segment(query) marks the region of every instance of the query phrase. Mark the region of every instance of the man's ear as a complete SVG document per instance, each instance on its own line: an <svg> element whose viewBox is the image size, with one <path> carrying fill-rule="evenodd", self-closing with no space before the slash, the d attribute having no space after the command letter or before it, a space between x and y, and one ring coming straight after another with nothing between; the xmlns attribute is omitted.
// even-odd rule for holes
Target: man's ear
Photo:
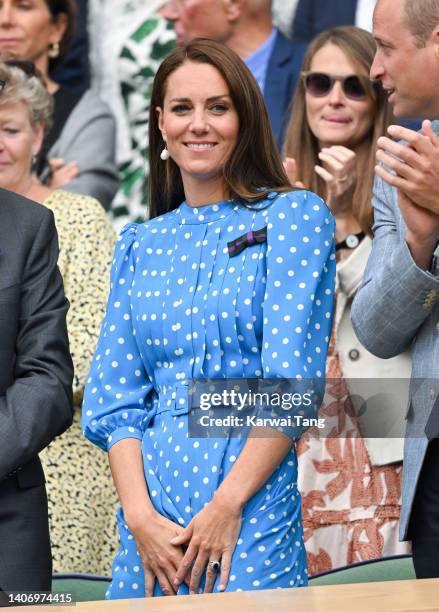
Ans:
<svg viewBox="0 0 439 612"><path fill-rule="evenodd" d="M439 60L439 25L433 29L432 35L433 39L433 43L435 46L435 54L438 60Z"/></svg>
<svg viewBox="0 0 439 612"><path fill-rule="evenodd" d="M247 0L222 0L223 2L227 18L229 22L235 22L240 19L245 9L247 4Z"/></svg>

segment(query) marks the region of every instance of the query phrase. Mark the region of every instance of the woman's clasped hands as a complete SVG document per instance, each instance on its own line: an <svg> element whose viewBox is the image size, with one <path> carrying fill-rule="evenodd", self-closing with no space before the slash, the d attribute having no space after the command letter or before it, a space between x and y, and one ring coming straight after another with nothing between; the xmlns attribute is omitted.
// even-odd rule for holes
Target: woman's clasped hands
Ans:
<svg viewBox="0 0 439 612"><path fill-rule="evenodd" d="M182 527L155 511L151 511L146 516L143 512L138 516L125 515L128 526L133 537L142 562L145 579L145 597L152 597L156 580L157 580L164 595L175 595L177 590L172 586L177 570L181 565L184 554L181 546L174 546L170 543L171 539L185 531Z"/></svg>
<svg viewBox="0 0 439 612"><path fill-rule="evenodd" d="M355 152L344 146L334 145L329 147L323 147L318 154L321 165L315 165L313 170L324 180L326 187L326 195L325 200L329 206L334 203L340 198L356 183L357 177L356 167L357 161ZM291 184L292 185L299 188L305 188L297 175L297 166L296 161L292 158L287 157L284 161L284 168Z"/></svg>
<svg viewBox="0 0 439 612"><path fill-rule="evenodd" d="M327 190L326 199L329 206L333 200L336 200L342 196L355 184L357 179L356 166L357 162L355 152L344 146L336 145L328 147L322 147L318 155L322 165L316 165L314 168L316 173L325 181Z"/></svg>
<svg viewBox="0 0 439 612"><path fill-rule="evenodd" d="M219 590L225 590L228 581L232 556L238 539L241 526L241 509L215 497L195 516L185 529L155 511L144 516L126 518L141 558L145 577L145 597L152 597L156 579L164 595L175 595L181 583L186 582L191 594L199 594L202 575L206 571L204 592L212 592L214 584L219 572L212 566L211 562L220 561L220 583Z"/></svg>
<svg viewBox="0 0 439 612"><path fill-rule="evenodd" d="M191 594L199 593L202 574L206 570L204 593L212 592L214 584L218 574L215 568L215 562L220 562L220 579L219 590L224 592L229 578L232 556L235 549L241 528L242 512L241 508L220 497L217 492L213 498L192 520L179 536L174 537L170 542L175 546L187 545L187 549L180 563L173 584L175 590L190 572L189 590Z"/></svg>

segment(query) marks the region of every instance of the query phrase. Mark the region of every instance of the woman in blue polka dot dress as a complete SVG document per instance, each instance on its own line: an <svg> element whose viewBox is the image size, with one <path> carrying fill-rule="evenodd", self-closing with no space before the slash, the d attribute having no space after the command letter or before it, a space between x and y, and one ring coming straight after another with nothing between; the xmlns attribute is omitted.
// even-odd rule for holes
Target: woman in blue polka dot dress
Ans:
<svg viewBox="0 0 439 612"><path fill-rule="evenodd" d="M107 452L121 503L118 518L121 545L113 565L113 578L106 597L119 598L300 586L307 584L306 558L303 540L294 439L270 428L264 437L192 438L188 431L188 380L206 378L323 378L332 317L335 266L332 217L322 200L308 191L291 191L274 141L260 90L247 68L231 50L212 41L198 40L172 52L159 69L154 84L150 117L151 221L139 225L131 224L122 231L113 262L109 303L85 392L83 413L84 435Z"/></svg>

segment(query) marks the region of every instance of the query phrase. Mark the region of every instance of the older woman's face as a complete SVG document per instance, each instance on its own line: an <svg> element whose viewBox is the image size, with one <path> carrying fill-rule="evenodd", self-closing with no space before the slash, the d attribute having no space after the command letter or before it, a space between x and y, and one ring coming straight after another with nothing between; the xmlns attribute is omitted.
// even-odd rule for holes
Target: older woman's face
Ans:
<svg viewBox="0 0 439 612"><path fill-rule="evenodd" d="M25 182L29 179L33 154L37 154L41 146L43 134L42 125L35 130L31 124L27 107L23 102L12 104L0 104L0 187L15 191Z"/></svg>
<svg viewBox="0 0 439 612"><path fill-rule="evenodd" d="M374 121L374 104L370 96L362 100L352 100L344 94L341 81L336 81L328 94L322 97L316 97L307 92L305 94L306 113L309 127L321 146L340 145L353 148L361 142L369 131ZM310 68L311 72L321 72L341 77L356 74L368 77L367 72L360 72L353 64L347 56L338 46L328 42L313 57Z"/></svg>
<svg viewBox="0 0 439 612"><path fill-rule="evenodd" d="M61 20L55 23L45 0L0 0L0 52L8 52L21 59L29 60L38 63L42 57L47 58L49 45L60 41L65 28L65 23Z"/></svg>

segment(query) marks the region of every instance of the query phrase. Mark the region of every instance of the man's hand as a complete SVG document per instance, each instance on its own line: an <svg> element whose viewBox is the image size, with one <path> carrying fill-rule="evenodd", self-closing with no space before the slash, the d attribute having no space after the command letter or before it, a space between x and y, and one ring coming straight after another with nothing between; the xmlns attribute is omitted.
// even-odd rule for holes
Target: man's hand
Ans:
<svg viewBox="0 0 439 612"><path fill-rule="evenodd" d="M384 180L401 191L415 204L439 216L439 137L433 132L430 120L425 120L422 125L422 132L416 132L400 126L393 125L388 128L388 132L392 138L405 140L408 144L402 144L386 137L378 138L377 160L384 163L387 167L394 171L394 175L389 173L387 169L377 164L375 171Z"/></svg>
<svg viewBox="0 0 439 612"><path fill-rule="evenodd" d="M423 269L428 269L437 243L439 232L439 137L433 132L430 120L425 120L422 125L422 132L416 132L400 126L389 126L388 131L391 137L406 140L407 144L402 144L385 137L378 138L377 160L383 163L396 174L391 173L380 164L375 167L376 173L384 180L398 190L399 206L407 227L406 240L413 258L417 265Z"/></svg>
<svg viewBox="0 0 439 612"><path fill-rule="evenodd" d="M400 209L408 229L406 233L405 238L413 259L420 268L425 270L429 269L431 262L433 253L436 247L439 233L439 216L432 213L426 209L418 206L403 192L398 189L398 201Z"/></svg>

